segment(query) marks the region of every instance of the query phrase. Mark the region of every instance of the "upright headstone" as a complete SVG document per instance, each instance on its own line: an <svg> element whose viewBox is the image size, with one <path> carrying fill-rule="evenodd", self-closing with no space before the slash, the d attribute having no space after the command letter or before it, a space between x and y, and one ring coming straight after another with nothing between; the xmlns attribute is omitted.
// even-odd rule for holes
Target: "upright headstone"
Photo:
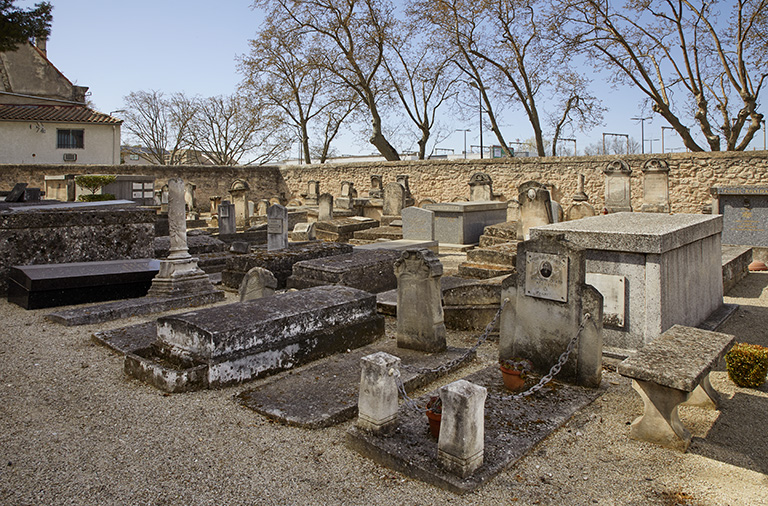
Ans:
<svg viewBox="0 0 768 506"><path fill-rule="evenodd" d="M341 195L336 201L336 205L338 208L347 210L353 208L354 200L357 196L357 191L354 187L354 183L350 181L342 181L341 186Z"/></svg>
<svg viewBox="0 0 768 506"><path fill-rule="evenodd" d="M273 204L268 210L267 214L268 218L267 225L267 241L268 251L272 251L285 249L288 244L288 213L286 208L279 204Z"/></svg>
<svg viewBox="0 0 768 506"><path fill-rule="evenodd" d="M722 215L722 244L746 245L762 247L768 247L768 186L725 186L713 187L709 190L713 198L712 203L712 213Z"/></svg>
<svg viewBox="0 0 768 506"><path fill-rule="evenodd" d="M220 235L228 235L235 234L237 231L236 225L235 206L227 200L221 202L218 208L219 222L218 221Z"/></svg>
<svg viewBox="0 0 768 506"><path fill-rule="evenodd" d="M435 253L427 249L405 250L395 264L395 273L398 279L397 298L397 346L427 352L437 352L446 349L446 338L440 281L443 271L443 267Z"/></svg>
<svg viewBox="0 0 768 506"><path fill-rule="evenodd" d="M248 215L249 217L254 216L255 216L256 206L254 202L248 199L247 203Z"/></svg>
<svg viewBox="0 0 768 506"><path fill-rule="evenodd" d="M308 205L317 205L319 196L319 189L320 185L319 181L314 180L310 180L308 183L307 192L305 196L305 203Z"/></svg>
<svg viewBox="0 0 768 506"><path fill-rule="evenodd" d="M585 176L582 174L579 175L577 191L572 197L572 203L569 207L566 213L566 220L570 221L588 217L595 216L596 214L594 207L588 203L589 198L584 189Z"/></svg>
<svg viewBox="0 0 768 506"><path fill-rule="evenodd" d="M598 290L586 283L586 250L564 240L559 236L545 236L519 243L517 247L517 271L503 281L501 298L508 301L504 306L501 314L499 347L500 359L519 357L530 360L541 375L547 373L569 347L569 343L575 339L574 348L558 376L559 380L596 388L601 382L603 336L603 298Z"/></svg>
<svg viewBox="0 0 768 506"><path fill-rule="evenodd" d="M609 163L603 171L605 175L605 207L608 213L621 212L632 212L631 199L631 189L630 178L632 171L627 163L622 160L616 160Z"/></svg>
<svg viewBox="0 0 768 506"><path fill-rule="evenodd" d="M403 207L407 207L414 206L415 202L410 189L409 184L409 175L405 174L400 174L396 176L396 181L402 186L405 191L405 201Z"/></svg>
<svg viewBox="0 0 768 506"><path fill-rule="evenodd" d="M522 184L518 188L518 194L519 210L520 216L518 222L518 239L525 240L530 239L530 228L537 226L549 224L553 222L551 201L549 192L544 185L535 181L530 181Z"/></svg>
<svg viewBox="0 0 768 506"><path fill-rule="evenodd" d="M248 212L247 199L247 195L250 187L246 180L238 179L232 183L229 191L235 208L236 223L238 227L247 227L248 225L250 216Z"/></svg>
<svg viewBox="0 0 768 506"><path fill-rule="evenodd" d="M329 221L333 220L333 204L334 200L332 195L328 193L324 193L319 196L318 201L318 221Z"/></svg>
<svg viewBox="0 0 768 506"><path fill-rule="evenodd" d="M185 192L184 195L186 211L189 213L195 211L196 203L195 197L194 193L197 185L187 182L184 188Z"/></svg>
<svg viewBox="0 0 768 506"><path fill-rule="evenodd" d="M470 194L469 201L489 201L493 200L492 178L487 173L477 172L471 176L469 183L470 189Z"/></svg>
<svg viewBox="0 0 768 506"><path fill-rule="evenodd" d="M173 178L168 182L169 198L169 205L168 216L169 222L170 252L166 260L161 260L158 275L154 278L147 296L152 297L168 297L184 295L211 293L215 291L207 274L198 267L197 258L192 258L188 251L186 231L185 190L184 181L180 178Z"/></svg>
<svg viewBox="0 0 768 506"><path fill-rule="evenodd" d="M384 352L378 352L361 358L361 378L359 392L357 426L376 434L385 434L396 428L399 396L396 377L393 371L399 374L401 359Z"/></svg>
<svg viewBox="0 0 768 506"><path fill-rule="evenodd" d="M5 202L13 202L15 203L24 201L25 190L29 183L16 183L11 191L5 198Z"/></svg>
<svg viewBox="0 0 768 506"><path fill-rule="evenodd" d="M371 180L371 186L369 190L369 198L374 199L378 199L383 198L383 176L379 174L375 174L370 176Z"/></svg>
<svg viewBox="0 0 768 506"><path fill-rule="evenodd" d="M161 206L160 213L168 213L169 203L169 188L167 184L161 187Z"/></svg>
<svg viewBox="0 0 768 506"><path fill-rule="evenodd" d="M482 465L484 456L484 432L485 416L484 405L487 394L486 388L464 380L458 380L441 388L439 393L442 403L442 415L438 445L438 458L440 462L448 471L465 479Z"/></svg>
<svg viewBox="0 0 768 506"><path fill-rule="evenodd" d="M669 167L666 161L654 158L646 161L643 167L643 203L641 207L641 212L670 213L669 188Z"/></svg>
<svg viewBox="0 0 768 506"><path fill-rule="evenodd" d="M433 211L412 206L402 210L403 234L403 239L408 240L431 241L435 241L435 220Z"/></svg>
<svg viewBox="0 0 768 506"><path fill-rule="evenodd" d="M395 182L387 184L384 188L383 216L399 216L405 206L406 196L406 191L400 183Z"/></svg>
<svg viewBox="0 0 768 506"><path fill-rule="evenodd" d="M267 215L267 211L270 205L271 205L269 201L265 199L261 199L257 202L256 209L256 215L259 216L265 216Z"/></svg>
<svg viewBox="0 0 768 506"><path fill-rule="evenodd" d="M260 267L254 267L247 272L243 279L239 288L239 301L244 302L274 295L276 289L278 284L277 280L272 272L267 269Z"/></svg>

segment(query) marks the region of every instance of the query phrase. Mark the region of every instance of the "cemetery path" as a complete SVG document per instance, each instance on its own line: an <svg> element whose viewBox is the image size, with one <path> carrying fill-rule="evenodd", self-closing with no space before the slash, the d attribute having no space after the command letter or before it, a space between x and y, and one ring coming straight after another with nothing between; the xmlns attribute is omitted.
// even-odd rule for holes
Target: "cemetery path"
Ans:
<svg viewBox="0 0 768 506"><path fill-rule="evenodd" d="M765 506L768 483L768 450L763 426L768 414L768 385L755 389L737 388L721 370L713 373L713 385L725 398L722 412L682 407L679 416L695 436L689 452L683 453L628 439L628 424L642 412L642 404L628 381L609 370L603 375L607 391L534 448L525 457L474 492L461 497L408 478L364 458L345 446L346 432L353 422L314 431L279 425L239 405L233 397L258 383L223 389L168 395L124 376L121 357L91 341L91 333L148 321L146 317L80 327L64 327L43 320L47 310L27 311L0 300L0 467L0 504L199 505L289 505L296 504L359 505L501 505L718 505ZM738 340L768 345L768 273L752 273L726 296L726 302L740 304L740 308L718 331L736 334ZM478 358L462 372L443 379L446 383L496 362L496 343L490 342L478 349ZM477 333L449 331L449 346L465 347L473 343ZM387 340L394 336L394 319L387 318ZM414 394L421 395L440 386L432 383Z"/></svg>

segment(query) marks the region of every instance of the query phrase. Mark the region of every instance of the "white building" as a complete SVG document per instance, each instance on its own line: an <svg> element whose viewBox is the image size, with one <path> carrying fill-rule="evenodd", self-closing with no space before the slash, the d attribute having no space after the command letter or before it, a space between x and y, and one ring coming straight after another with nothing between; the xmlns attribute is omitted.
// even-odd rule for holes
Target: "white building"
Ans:
<svg viewBox="0 0 768 506"><path fill-rule="evenodd" d="M37 45L30 43L22 44L14 51L0 53L0 163L15 164L60 164L68 162L82 164L120 164L120 128L122 121L87 107L85 99L87 87L73 85L46 57L44 41L39 41Z"/></svg>

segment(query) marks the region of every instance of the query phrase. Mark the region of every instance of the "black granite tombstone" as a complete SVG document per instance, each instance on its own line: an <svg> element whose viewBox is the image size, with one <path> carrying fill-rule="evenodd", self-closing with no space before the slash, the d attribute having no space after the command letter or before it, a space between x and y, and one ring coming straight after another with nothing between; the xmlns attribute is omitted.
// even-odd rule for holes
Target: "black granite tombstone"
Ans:
<svg viewBox="0 0 768 506"><path fill-rule="evenodd" d="M8 301L27 309L35 309L146 296L154 276L159 272L159 261L151 259L122 260L38 265L15 266L10 269L8 280Z"/></svg>
<svg viewBox="0 0 768 506"><path fill-rule="evenodd" d="M5 197L5 202L23 202L25 195L25 190L28 184L26 183L16 183L14 187L9 194Z"/></svg>

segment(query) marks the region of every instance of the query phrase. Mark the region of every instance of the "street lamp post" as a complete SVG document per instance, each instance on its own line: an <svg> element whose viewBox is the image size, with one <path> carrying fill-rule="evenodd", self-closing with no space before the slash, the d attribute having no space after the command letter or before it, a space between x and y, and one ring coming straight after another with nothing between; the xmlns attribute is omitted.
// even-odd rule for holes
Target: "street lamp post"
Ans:
<svg viewBox="0 0 768 506"><path fill-rule="evenodd" d="M663 154L665 152L664 143L664 131L667 130L674 130L674 128L672 127L668 127L662 126L661 129L661 149Z"/></svg>
<svg viewBox="0 0 768 506"><path fill-rule="evenodd" d="M480 154L480 158L483 159L483 153L484 149L483 142L482 114L483 110L482 105L482 87L475 82L471 80L468 84L472 87L478 89L479 103L479 122Z"/></svg>
<svg viewBox="0 0 768 506"><path fill-rule="evenodd" d="M642 121L641 122L641 153L645 154L644 153L644 144L645 140L644 135L644 121L647 120L651 119L651 117L634 117L629 119L634 120Z"/></svg>
<svg viewBox="0 0 768 506"><path fill-rule="evenodd" d="M463 132L464 136L464 149L463 151L464 155L464 159L468 158L467 157L466 142L466 136L470 129L458 129L455 131L460 132L458 131Z"/></svg>

